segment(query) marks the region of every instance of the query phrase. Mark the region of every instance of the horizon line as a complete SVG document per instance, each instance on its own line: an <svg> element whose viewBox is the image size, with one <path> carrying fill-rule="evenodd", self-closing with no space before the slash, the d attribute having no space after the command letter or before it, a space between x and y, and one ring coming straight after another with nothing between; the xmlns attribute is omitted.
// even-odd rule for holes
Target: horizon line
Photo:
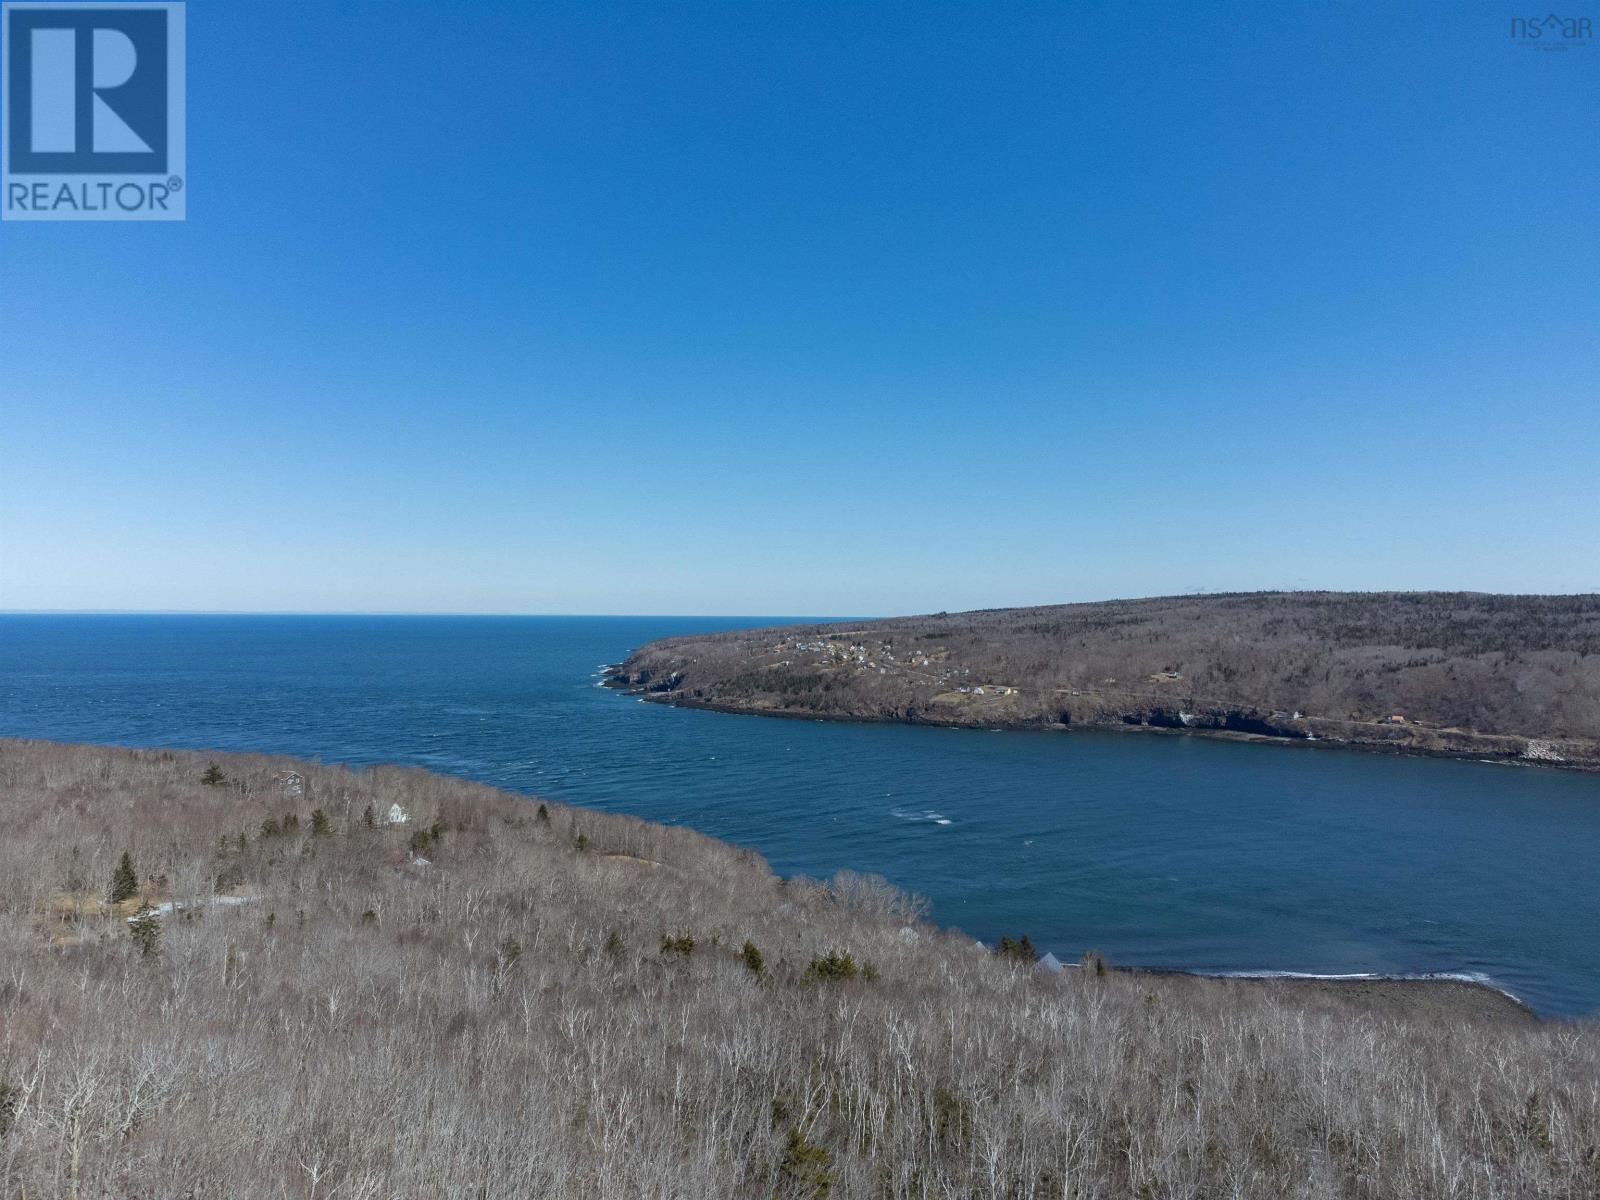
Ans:
<svg viewBox="0 0 1600 1200"><path fill-rule="evenodd" d="M1448 595L1559 599L1585 599L1600 596L1600 590L1565 592L1500 592L1453 588L1394 589L1338 589L1312 588L1207 589L1083 600L1050 601L1045 603L990 605L952 610L902 611L890 614L805 614L783 613L500 611L444 610L244 609L90 608L0 608L0 616L52 615L185 616L235 616L524 618L528 617L620 619L691 618L782 620L793 621L842 621L903 619L920 616L953 615L1021 609L1214 597L1280 595L1319 595L1371 596L1392 595Z"/></svg>
<svg viewBox="0 0 1600 1200"><path fill-rule="evenodd" d="M0 616L51 615L95 616L105 615L154 616L295 616L404 617L481 617L485 618L566 617L629 619L668 617L730 619L758 618L764 619L835 620L877 619L860 615L840 615L689 612L676 613L628 612L487 611L445 610L371 610L173 609L67 608L0 608Z"/></svg>

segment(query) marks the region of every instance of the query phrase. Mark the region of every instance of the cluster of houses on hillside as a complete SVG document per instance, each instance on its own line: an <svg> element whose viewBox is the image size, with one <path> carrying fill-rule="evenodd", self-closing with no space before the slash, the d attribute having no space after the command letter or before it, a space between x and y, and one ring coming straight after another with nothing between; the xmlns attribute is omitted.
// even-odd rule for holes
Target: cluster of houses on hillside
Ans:
<svg viewBox="0 0 1600 1200"><path fill-rule="evenodd" d="M827 664L854 668L859 671L874 671L881 675L904 674L919 676L926 682L946 685L954 676L968 674L965 668L949 668L942 665L946 652L912 652L902 657L896 653L891 642L886 641L872 644L862 641L845 641L840 638L811 638L777 642L774 649L781 653L821 656ZM772 666L789 666L794 660L785 658Z"/></svg>
<svg viewBox="0 0 1600 1200"><path fill-rule="evenodd" d="M773 647L778 653L818 656L828 665L852 668L858 672L875 672L880 675L902 675L939 687L952 688L957 693L979 697L1006 697L1020 694L1020 688L1003 684L970 682L971 669L948 663L949 651L942 649L931 651L915 650L902 656L897 654L891 641L872 643L860 640L837 638L780 639ZM791 665L794 659L786 658L769 665L776 667Z"/></svg>

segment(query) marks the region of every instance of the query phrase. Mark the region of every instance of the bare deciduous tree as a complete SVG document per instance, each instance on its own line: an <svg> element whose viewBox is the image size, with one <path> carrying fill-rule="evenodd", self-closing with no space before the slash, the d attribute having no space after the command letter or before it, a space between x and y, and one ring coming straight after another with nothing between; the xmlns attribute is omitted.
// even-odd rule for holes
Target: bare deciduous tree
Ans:
<svg viewBox="0 0 1600 1200"><path fill-rule="evenodd" d="M593 811L581 814L589 852L574 849L572 812L546 801L547 822L527 800L418 771L317 767L252 756L220 757L230 787L207 786L195 755L0 741L0 796L11 832L0 848L0 1114L0 1196L437 1197L967 1197L1281 1196L1448 1199L1600 1195L1600 1035L1588 1024L1540 1024L1491 993L1461 985L1398 985L1385 1006L1344 999L1336 989L1069 970L1053 977L922 922L920 906L881 880L846 874L826 884L777 880L758 857L689 832ZM120 914L95 895L67 904L60 846L82 846L84 862L108 867L133 844L163 929L159 955L141 956ZM446 827L445 854L424 868L407 851L410 829L346 821L324 837L311 833L310 804L338 795L341 813L403 806L417 827ZM272 780L292 767L306 782L299 832L284 833L284 796ZM661 955L663 938L693 951Z"/></svg>

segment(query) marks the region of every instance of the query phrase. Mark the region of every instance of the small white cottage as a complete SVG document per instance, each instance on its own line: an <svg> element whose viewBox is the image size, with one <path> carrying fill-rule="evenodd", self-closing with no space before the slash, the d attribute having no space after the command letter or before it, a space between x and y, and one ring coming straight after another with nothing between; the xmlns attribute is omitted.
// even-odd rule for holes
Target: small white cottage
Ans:
<svg viewBox="0 0 1600 1200"><path fill-rule="evenodd" d="M410 820L408 815L401 805L394 803L388 811L387 822L392 825L398 825L407 823Z"/></svg>

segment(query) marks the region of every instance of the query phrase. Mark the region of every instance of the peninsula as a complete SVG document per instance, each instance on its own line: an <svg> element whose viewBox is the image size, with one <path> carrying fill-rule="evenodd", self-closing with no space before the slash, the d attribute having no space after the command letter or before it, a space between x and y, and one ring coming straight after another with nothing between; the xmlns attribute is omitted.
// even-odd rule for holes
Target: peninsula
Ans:
<svg viewBox="0 0 1600 1200"><path fill-rule="evenodd" d="M1202 735L1348 746L1600 770L1600 595L1536 596L1426 592L1266 592L1150 598L734 631L653 641L613 668L609 681L656 701L741 713L995 728L1161 730Z"/></svg>

